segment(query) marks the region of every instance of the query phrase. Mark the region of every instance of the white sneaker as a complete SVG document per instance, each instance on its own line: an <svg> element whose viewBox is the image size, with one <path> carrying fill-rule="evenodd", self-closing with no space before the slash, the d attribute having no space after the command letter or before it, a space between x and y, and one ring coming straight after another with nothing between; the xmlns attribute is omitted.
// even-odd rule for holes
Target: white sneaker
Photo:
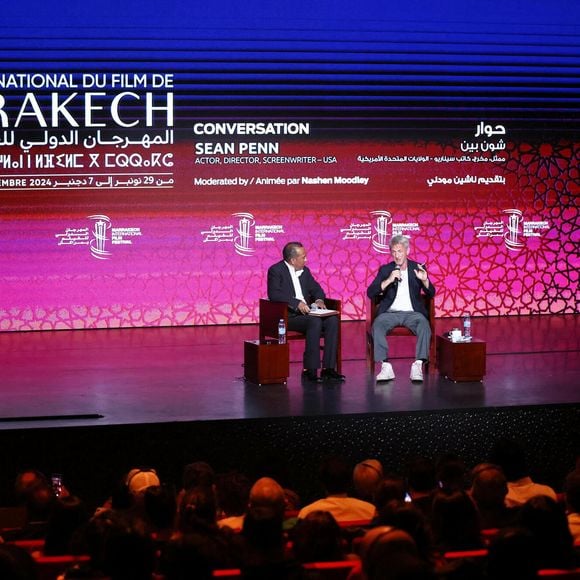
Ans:
<svg viewBox="0 0 580 580"><path fill-rule="evenodd" d="M423 360L417 360L411 365L410 378L411 381L423 381L423 370L422 372Z"/></svg>
<svg viewBox="0 0 580 580"><path fill-rule="evenodd" d="M387 362L382 362L380 371L376 378L377 381L386 381L391 380L395 378L395 375L391 363Z"/></svg>

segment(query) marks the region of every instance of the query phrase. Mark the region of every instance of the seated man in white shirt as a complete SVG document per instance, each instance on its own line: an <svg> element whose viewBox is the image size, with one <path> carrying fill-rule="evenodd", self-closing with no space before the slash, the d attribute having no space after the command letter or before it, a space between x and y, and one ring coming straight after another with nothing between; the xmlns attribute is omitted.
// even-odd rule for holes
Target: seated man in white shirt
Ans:
<svg viewBox="0 0 580 580"><path fill-rule="evenodd" d="M389 241L393 261L381 267L366 292L369 298L381 297L378 314L373 323L372 329L374 344L374 360L381 363L381 369L375 380L384 381L394 379L395 375L391 364L388 360L388 346L386 335L393 328L397 326L407 327L417 336L416 349L416 359L411 368L410 377L411 381L423 381L423 363L428 361L431 332L427 311L420 297L422 292L432 298L435 294L435 290L423 265L408 259L409 241L407 237L398 234Z"/></svg>
<svg viewBox="0 0 580 580"><path fill-rule="evenodd" d="M352 485L352 470L346 461L339 457L331 457L323 462L320 472L320 480L325 489L327 496L308 505L301 509L298 515L298 519L303 519L311 512L316 510L329 511L338 522L342 522L366 520L370 520L375 516L376 507L371 503L348 496L349 489Z"/></svg>
<svg viewBox="0 0 580 580"><path fill-rule="evenodd" d="M312 382L328 381L333 382L342 382L346 378L336 371L340 320L338 316L331 316L323 318L309 316L310 304L315 303L318 308L325 308L325 293L306 265L307 255L305 248L300 242L289 242L283 248L283 260L271 266L268 271L267 286L269 299L273 301L286 302L288 306L288 330L294 330L305 334L306 341L305 345L303 379ZM324 336L323 367L319 378L318 371L320 364L320 338Z"/></svg>

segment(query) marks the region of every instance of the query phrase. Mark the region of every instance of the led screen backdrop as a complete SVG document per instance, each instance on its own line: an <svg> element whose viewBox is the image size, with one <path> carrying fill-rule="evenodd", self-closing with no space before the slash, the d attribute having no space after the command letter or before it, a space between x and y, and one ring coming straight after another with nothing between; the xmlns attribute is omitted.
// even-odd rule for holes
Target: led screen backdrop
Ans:
<svg viewBox="0 0 580 580"><path fill-rule="evenodd" d="M577 313L580 81L579 6L578 2L412 2L399 6L373 1L261 6L255 2L208 5L142 2L116 3L101 1L81 5L25 1L3 9L0 60L0 194L2 213L0 236L0 331L256 322L257 300L266 294L265 272L288 240L301 240L307 248L310 266L332 297L342 297L346 319L364 319L365 290L380 264L389 260L388 239L397 232L410 236L412 257L425 264L437 289L437 316Z"/></svg>

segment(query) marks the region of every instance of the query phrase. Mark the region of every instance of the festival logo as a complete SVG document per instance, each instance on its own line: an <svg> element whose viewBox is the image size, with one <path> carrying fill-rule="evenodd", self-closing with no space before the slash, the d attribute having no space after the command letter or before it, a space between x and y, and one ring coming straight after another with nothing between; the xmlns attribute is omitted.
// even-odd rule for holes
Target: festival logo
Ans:
<svg viewBox="0 0 580 580"><path fill-rule="evenodd" d="M520 227L523 221L523 215L521 211L517 209L507 209L502 212L508 216L508 220L506 226L507 231L505 231L504 236L505 244L507 249L513 251L520 251L525 245L519 240L522 233L522 231Z"/></svg>
<svg viewBox="0 0 580 580"><path fill-rule="evenodd" d="M369 214L375 218L374 227L374 232L372 238L372 245L374 250L379 253L384 254L388 253L389 249L388 243L390 238L389 233L389 227L392 223L392 217L389 211L374 211Z"/></svg>
<svg viewBox="0 0 580 580"><path fill-rule="evenodd" d="M523 212L518 209L513 208L502 210L501 212L507 216L507 222L500 219L495 220L491 219L486 219L482 226L477 226L474 228L478 238L485 237L489 238L500 237L504 240L505 247L512 252L520 252L525 246L525 239L532 237L540 237L542 231L548 230L550 226L548 221L528 221L524 219Z"/></svg>
<svg viewBox="0 0 580 580"><path fill-rule="evenodd" d="M132 238L142 236L141 229L136 227L112 227L111 219L107 216L102 214L96 214L87 217L92 222L91 227L83 227L77 228L71 227L67 227L64 232L55 234L59 246L89 246L91 256L100 260L109 260L112 256L111 246L120 245L133 245Z"/></svg>
<svg viewBox="0 0 580 580"><path fill-rule="evenodd" d="M246 212L238 212L230 215L237 220L235 223L220 225L215 224L210 226L209 229L201 231L203 243L226 243L231 244L238 255L245 257L250 257L255 253L256 249L255 244L260 243L277 242L277 236L285 234L283 225L278 224L262 225L256 224L253 214Z"/></svg>
<svg viewBox="0 0 580 580"><path fill-rule="evenodd" d="M417 222L397 222L393 221L391 212L384 210L376 210L370 212L371 220L363 223L352 223L346 228L341 228L342 240L371 240L372 247L378 254L386 254L390 253L389 243L392 236L402 234L409 236L411 232L417 232L421 230Z"/></svg>
<svg viewBox="0 0 580 580"><path fill-rule="evenodd" d="M255 222L253 215L249 213L237 213L232 215L239 218L238 225L236 232L237 234L234 238L234 245L236 253L242 256L251 256L256 249L250 246L253 241Z"/></svg>
<svg viewBox="0 0 580 580"><path fill-rule="evenodd" d="M94 221L91 233L90 246L91 255L96 258L103 260L110 259L111 252L106 250L107 243L110 242L110 238L107 237L111 229L111 222L109 217L104 215L93 215L88 218Z"/></svg>

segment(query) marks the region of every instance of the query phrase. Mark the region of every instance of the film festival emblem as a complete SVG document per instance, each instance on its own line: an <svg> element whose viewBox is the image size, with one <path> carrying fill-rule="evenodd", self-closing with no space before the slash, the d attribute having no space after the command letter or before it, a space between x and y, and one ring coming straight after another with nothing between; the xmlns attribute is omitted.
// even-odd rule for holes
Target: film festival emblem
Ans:
<svg viewBox="0 0 580 580"><path fill-rule="evenodd" d="M523 221L523 216L522 211L515 209L502 210L504 214L507 214L508 218L504 235L505 244L508 250L515 251L520 251L525 245L519 240L522 233L521 225Z"/></svg>
<svg viewBox="0 0 580 580"><path fill-rule="evenodd" d="M501 212L507 216L507 221L500 220L486 219L482 226L474 227L478 238L488 238L501 237L507 249L513 252L520 252L526 245L526 239L540 237L542 233L550 228L549 222L545 220L534 221L525 219L522 211L518 209L506 209Z"/></svg>
<svg viewBox="0 0 580 580"><path fill-rule="evenodd" d="M253 239L255 223L254 216L249 213L237 213L232 215L239 218L235 239L234 237L234 245L236 253L242 256L251 256L255 250L251 245Z"/></svg>
<svg viewBox="0 0 580 580"><path fill-rule="evenodd" d="M111 225L110 218L104 215L93 215L88 217L93 221L93 228L91 231L90 248L91 254L94 258L105 260L110 259L111 253L106 249L107 243L110 239L108 235L111 229Z"/></svg>
<svg viewBox="0 0 580 580"><path fill-rule="evenodd" d="M373 216L375 220L374 225L374 232L372 238L372 247L379 253L384 254L389 253L389 242L390 238L389 231L389 227L392 223L392 217L389 211L380 210L371 212L371 216Z"/></svg>
<svg viewBox="0 0 580 580"><path fill-rule="evenodd" d="M201 231L203 243L218 244L226 243L233 244L235 252L239 255L245 257L253 256L256 250L255 245L262 243L275 242L278 236L284 234L284 227L280 224L274 224L256 225L253 214L245 212L231 214L231 216L237 219L237 223L230 223L226 225L212 225L206 230Z"/></svg>
<svg viewBox="0 0 580 580"><path fill-rule="evenodd" d="M141 228L137 227L112 227L111 219L107 215L96 214L86 217L92 222L90 227L67 227L64 232L55 234L59 246L89 246L91 257L101 260L106 260L111 259L112 253L109 249L109 247L120 245L132 245L134 238L142 236Z"/></svg>

